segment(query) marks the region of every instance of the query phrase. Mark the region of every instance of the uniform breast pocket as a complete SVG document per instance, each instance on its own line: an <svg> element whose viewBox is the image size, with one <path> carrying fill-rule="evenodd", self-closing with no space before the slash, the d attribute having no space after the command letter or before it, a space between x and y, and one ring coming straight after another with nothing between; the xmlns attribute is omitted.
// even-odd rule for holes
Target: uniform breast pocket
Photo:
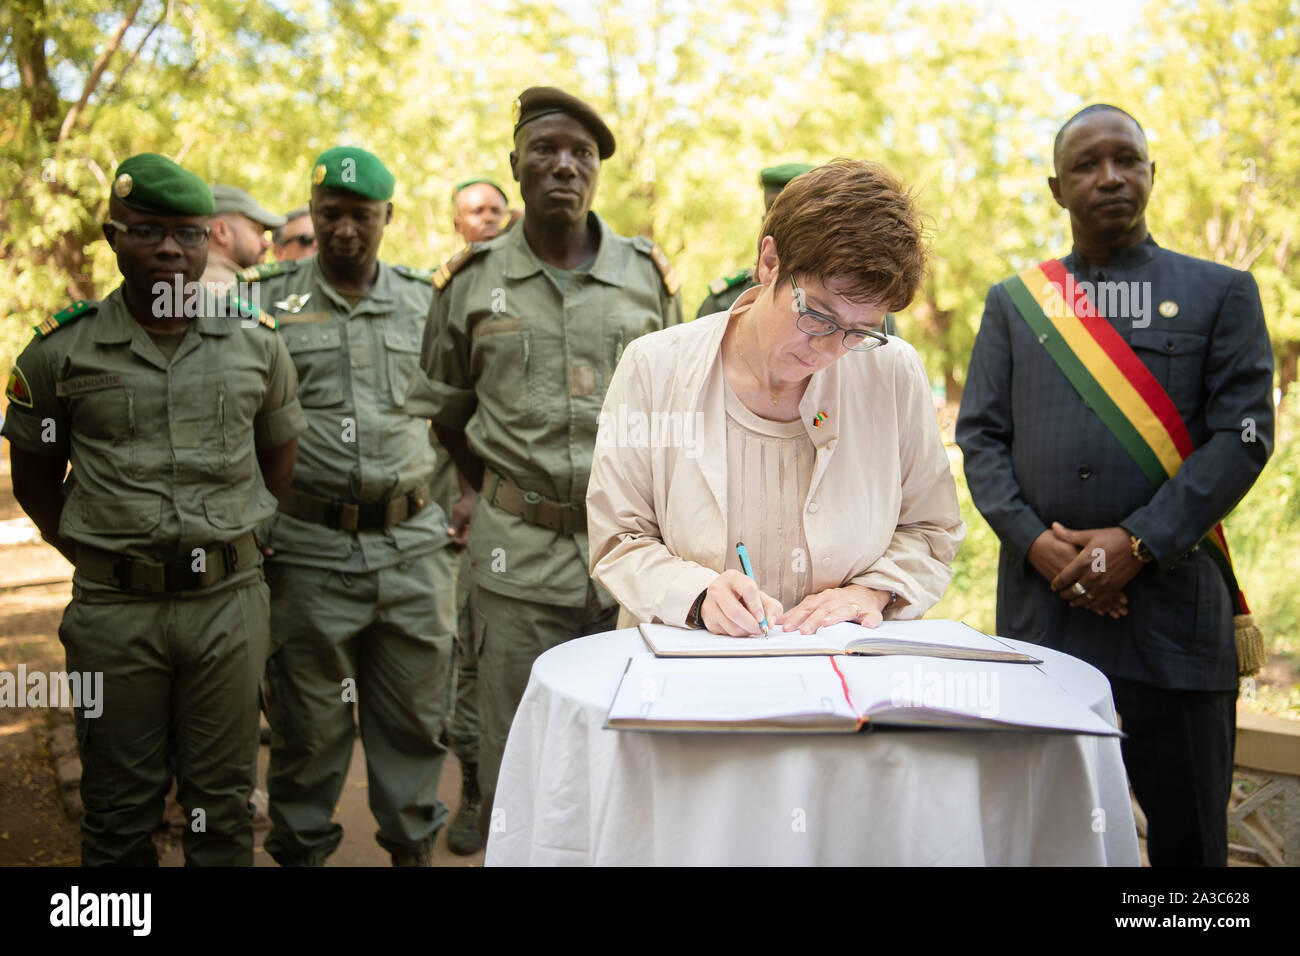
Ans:
<svg viewBox="0 0 1300 956"><path fill-rule="evenodd" d="M387 361L387 373L393 404L399 407L403 405L412 379L419 365L422 337L422 331L412 327L385 328L384 335L384 345Z"/></svg>
<svg viewBox="0 0 1300 956"><path fill-rule="evenodd" d="M506 316L482 321L474 327L472 338L471 371L474 376L480 405L490 405L494 416L506 423L535 422L543 418L544 389L538 379L535 331L525 327L519 318Z"/></svg>
<svg viewBox="0 0 1300 956"><path fill-rule="evenodd" d="M1199 405L1204 375L1208 336L1192 331L1147 329L1133 331L1130 343L1138 357L1165 389L1185 418L1191 416Z"/></svg>
<svg viewBox="0 0 1300 956"><path fill-rule="evenodd" d="M200 403L198 411L203 458L222 475L233 465L238 465L254 452L253 437L253 420L265 391L264 373L239 367L227 367L205 373L200 391L196 396Z"/></svg>
<svg viewBox="0 0 1300 956"><path fill-rule="evenodd" d="M134 439L139 429L140 414L136 406L136 391L131 386L118 384L111 387L89 391L81 391L69 396L68 403L72 429L84 437L119 444L124 444Z"/></svg>
<svg viewBox="0 0 1300 956"><path fill-rule="evenodd" d="M292 356L299 378L299 402L305 408L331 407L343 403L343 389L341 337L339 328L332 324L305 323L288 327L282 330L287 349Z"/></svg>
<svg viewBox="0 0 1300 956"><path fill-rule="evenodd" d="M594 340L600 342L599 354L593 356L597 368L598 392L602 399L605 391L626 347L638 337L659 328L659 316L649 313L634 312L614 315L608 318L601 336Z"/></svg>

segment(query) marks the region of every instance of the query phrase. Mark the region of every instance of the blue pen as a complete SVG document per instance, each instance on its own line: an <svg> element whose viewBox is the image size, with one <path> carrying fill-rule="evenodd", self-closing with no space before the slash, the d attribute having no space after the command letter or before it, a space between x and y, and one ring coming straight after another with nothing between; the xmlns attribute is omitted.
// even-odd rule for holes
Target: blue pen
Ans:
<svg viewBox="0 0 1300 956"><path fill-rule="evenodd" d="M737 542L736 549L743 570L746 575L757 583L752 568L747 551L743 543ZM769 626L764 608L761 626L764 636L769 636Z"/></svg>

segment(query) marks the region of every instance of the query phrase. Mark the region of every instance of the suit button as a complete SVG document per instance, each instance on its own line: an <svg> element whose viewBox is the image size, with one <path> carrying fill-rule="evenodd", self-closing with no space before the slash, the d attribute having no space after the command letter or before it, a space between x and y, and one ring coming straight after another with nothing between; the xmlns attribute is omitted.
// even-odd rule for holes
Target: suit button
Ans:
<svg viewBox="0 0 1300 956"><path fill-rule="evenodd" d="M1086 480L1092 476L1093 472L1089 465L1083 465L1078 468L1077 474L1079 478Z"/></svg>
<svg viewBox="0 0 1300 956"><path fill-rule="evenodd" d="M818 510L818 505L816 502L808 503L807 510L809 514L815 514Z"/></svg>
<svg viewBox="0 0 1300 956"><path fill-rule="evenodd" d="M1176 345L1173 340L1167 340L1164 347L1165 347L1166 351L1171 353L1175 351Z"/></svg>

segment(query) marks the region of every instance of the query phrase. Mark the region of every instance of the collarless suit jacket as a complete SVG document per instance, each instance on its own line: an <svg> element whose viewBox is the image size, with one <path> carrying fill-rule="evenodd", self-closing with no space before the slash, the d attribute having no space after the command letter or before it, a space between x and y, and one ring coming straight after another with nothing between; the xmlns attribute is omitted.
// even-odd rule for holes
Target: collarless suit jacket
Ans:
<svg viewBox="0 0 1300 956"><path fill-rule="evenodd" d="M973 500L1001 540L997 600L997 632L1008 637L1036 642L1082 658L1108 675L1173 689L1230 690L1238 685L1231 598L1213 559L1198 543L1248 492L1269 457L1273 441L1272 354L1257 287L1251 274L1165 250L1150 240L1113 255L1106 268L1091 267L1074 253L1063 261L1078 281L1092 283L1098 312L1108 313L1099 298L1128 307L1109 310L1108 320L1173 399L1197 449L1158 490L1056 366L1000 285L990 288L971 360L956 431ZM1117 620L1067 605L1025 559L1031 544L1055 520L1075 530L1121 526L1142 540L1156 557L1127 584L1128 614Z"/></svg>

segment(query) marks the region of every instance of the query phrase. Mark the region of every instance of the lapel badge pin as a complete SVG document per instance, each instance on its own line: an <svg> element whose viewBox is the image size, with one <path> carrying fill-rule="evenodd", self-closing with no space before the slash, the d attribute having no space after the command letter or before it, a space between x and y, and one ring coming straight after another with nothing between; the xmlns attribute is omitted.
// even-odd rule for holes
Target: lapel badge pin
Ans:
<svg viewBox="0 0 1300 956"><path fill-rule="evenodd" d="M1165 318L1174 318L1179 312L1179 306L1173 300L1164 300L1158 307L1158 311L1161 316Z"/></svg>
<svg viewBox="0 0 1300 956"><path fill-rule="evenodd" d="M819 427L823 421L827 420L829 416L824 412L819 411L814 418L813 423L813 427Z"/></svg>
<svg viewBox="0 0 1300 956"><path fill-rule="evenodd" d="M301 311L304 306L311 296L311 293L292 294L285 299L275 303L276 308L283 311L296 314Z"/></svg>

